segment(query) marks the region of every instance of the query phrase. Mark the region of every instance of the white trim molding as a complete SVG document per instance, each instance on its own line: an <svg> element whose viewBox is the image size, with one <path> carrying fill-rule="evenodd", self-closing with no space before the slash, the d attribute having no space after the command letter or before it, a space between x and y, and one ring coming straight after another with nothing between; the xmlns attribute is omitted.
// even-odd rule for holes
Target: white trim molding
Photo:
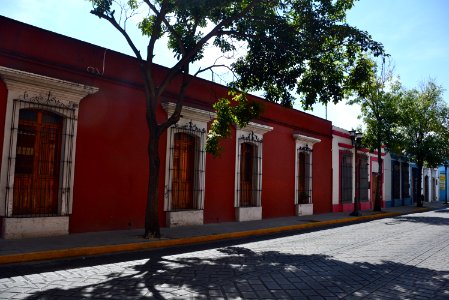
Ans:
<svg viewBox="0 0 449 300"><path fill-rule="evenodd" d="M167 131L166 157L165 176L164 210L166 214L167 227L194 225L198 225L203 224L204 214L205 180L206 160L205 146L207 131L207 124L215 117L215 113L183 105L181 113L181 117L175 125L170 127ZM190 210L173 210L172 205L172 182L170 173L173 168L173 155L174 135L179 132L186 132L197 137L196 163L195 186L194 201L196 201L196 209ZM171 102L161 104L169 116L175 111L176 104Z"/></svg>
<svg viewBox="0 0 449 300"><path fill-rule="evenodd" d="M261 124L250 122L245 128L237 128L236 133L236 149L235 172L235 194L234 203L236 219L238 221L245 221L262 219L262 203L261 199L262 189L262 181L263 141L263 135L268 132L272 131L273 127ZM256 198L256 205L252 207L240 207L240 163L241 165L240 156L240 151L242 143L251 143L257 146L257 168L255 184L257 187L255 198Z"/></svg>
<svg viewBox="0 0 449 300"><path fill-rule="evenodd" d="M295 188L294 201L296 208L296 213L298 216L303 215L309 215L313 214L313 196L312 181L313 175L312 171L313 153L313 145L322 141L319 139L296 133L292 135L296 142L295 143ZM310 190L309 195L310 203L306 204L299 204L298 182L299 170L298 171L299 163L299 153L302 151L307 151L308 155L306 157L309 161L305 163L309 167L308 174L308 178L309 182L307 184Z"/></svg>
<svg viewBox="0 0 449 300"><path fill-rule="evenodd" d="M14 184L17 131L13 131L13 128L18 128L19 112L21 108L38 108L59 114L64 118L63 129L65 136L70 136L71 140L62 140L61 164L62 168L60 176L61 190L66 192L60 193L58 215L67 215L71 213L73 201L73 189L75 158L78 113L80 101L87 96L97 92L98 88L45 76L4 67L0 65L0 79L4 81L8 92L7 97L4 133L2 160L2 168L0 176L0 216L7 217L13 217L13 190ZM70 161L72 167L68 168L63 167L65 161Z"/></svg>

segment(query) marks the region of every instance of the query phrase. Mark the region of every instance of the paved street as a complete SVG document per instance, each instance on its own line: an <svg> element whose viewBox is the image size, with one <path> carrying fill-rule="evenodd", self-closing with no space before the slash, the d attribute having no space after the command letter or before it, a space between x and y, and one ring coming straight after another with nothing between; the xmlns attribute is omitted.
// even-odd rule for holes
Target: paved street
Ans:
<svg viewBox="0 0 449 300"><path fill-rule="evenodd" d="M159 299L350 299L356 298L373 299L449 299L449 209L409 215L289 236L282 236L236 243L231 242L183 248L179 250L163 250L90 259L0 267L0 298L51 299L79 299L83 298L116 299L154 298Z"/></svg>

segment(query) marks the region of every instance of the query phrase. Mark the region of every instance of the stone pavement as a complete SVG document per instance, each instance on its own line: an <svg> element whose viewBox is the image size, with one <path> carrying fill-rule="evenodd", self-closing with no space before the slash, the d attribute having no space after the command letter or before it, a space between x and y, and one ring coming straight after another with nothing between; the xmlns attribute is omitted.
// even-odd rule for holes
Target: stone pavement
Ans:
<svg viewBox="0 0 449 300"><path fill-rule="evenodd" d="M374 213L370 211L363 211L361 217L350 217L348 212L323 214L308 216L297 216L242 222L227 222L184 227L166 228L161 229L162 238L147 240L142 238L143 229L85 233L51 237L32 238L15 240L8 240L0 239L0 264L4 264L86 256L139 250L178 246L205 242L248 237L290 231L310 229L383 218L436 209L445 206L440 202L425 203L425 208L417 208L413 206L403 206L383 209L383 213Z"/></svg>

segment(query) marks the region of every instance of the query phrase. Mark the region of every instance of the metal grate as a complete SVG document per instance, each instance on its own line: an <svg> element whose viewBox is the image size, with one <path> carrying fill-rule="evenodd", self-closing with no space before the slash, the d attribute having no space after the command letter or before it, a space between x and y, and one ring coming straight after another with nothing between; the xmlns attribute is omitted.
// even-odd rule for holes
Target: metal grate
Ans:
<svg viewBox="0 0 449 300"><path fill-rule="evenodd" d="M409 170L409 164L407 163L402 163L401 169L402 177L401 176L402 182L402 198L406 198L410 197L410 189Z"/></svg>
<svg viewBox="0 0 449 300"><path fill-rule="evenodd" d="M239 138L238 157L240 164L237 175L239 179L239 182L237 192L239 199L239 203L240 207L255 207L260 205L260 201L259 201L262 189L261 186L261 163L262 159L261 155L262 139L260 139L252 132L246 136L242 136Z"/></svg>
<svg viewBox="0 0 449 300"><path fill-rule="evenodd" d="M421 194L419 193L418 192L418 177L419 173L417 168L413 167L412 170L412 194L413 202L417 202L418 200L418 196Z"/></svg>
<svg viewBox="0 0 449 300"><path fill-rule="evenodd" d="M170 141L170 154L169 181L170 183L168 192L170 194L168 206L169 210L182 210L203 209L201 200L204 192L204 188L200 179L204 176L204 151L200 141L204 140L205 130L201 129L191 122L189 123L183 126L175 125L170 132L171 136Z"/></svg>
<svg viewBox="0 0 449 300"><path fill-rule="evenodd" d="M356 184L359 184L359 200L362 201L368 201L368 192L369 188L368 173L368 157L365 155L358 155L358 168L359 168L358 172L359 172L358 176L359 180L358 179Z"/></svg>
<svg viewBox="0 0 449 300"><path fill-rule="evenodd" d="M307 147L305 148L300 148L297 150L298 164L297 169L298 167L297 178L297 198L298 196L297 203L300 204L308 204L312 203L312 198L311 179L312 181L311 174L312 163L311 160L311 149Z"/></svg>
<svg viewBox="0 0 449 300"><path fill-rule="evenodd" d="M70 176L63 175L72 173L72 150L75 125L75 107L70 107L55 101L50 96L47 98L36 97L23 100L15 100L13 103L7 172L6 199L12 199L12 206L6 201L6 214L16 217L35 217L65 215L69 214L68 205L71 186Z"/></svg>
<svg viewBox="0 0 449 300"><path fill-rule="evenodd" d="M400 162L398 161L392 161L392 198L395 199L400 199Z"/></svg>
<svg viewBox="0 0 449 300"><path fill-rule="evenodd" d="M341 154L340 167L341 171L340 178L340 186L341 202L344 203L351 203L352 201L352 153L348 151L349 152L344 152Z"/></svg>

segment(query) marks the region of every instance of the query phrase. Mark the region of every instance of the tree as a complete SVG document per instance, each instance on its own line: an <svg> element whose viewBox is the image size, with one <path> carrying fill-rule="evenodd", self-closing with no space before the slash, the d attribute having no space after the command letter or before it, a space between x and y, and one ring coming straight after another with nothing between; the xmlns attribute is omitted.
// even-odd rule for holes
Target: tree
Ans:
<svg viewBox="0 0 449 300"><path fill-rule="evenodd" d="M349 81L366 81L366 73L360 72L358 78L351 78L351 69L355 67L360 56L367 51L377 55L384 53L382 45L372 40L368 33L348 25L345 21L346 11L352 7L355 0L322 0L318 1L302 0L144 0L116 0L91 0L93 7L91 13L107 21L121 33L133 51L139 63L144 85L146 104L146 119L150 133L148 143L149 165L149 178L144 237L160 237L157 209L158 201L158 177L160 165L158 146L161 134L179 120L185 93L192 79L201 73L223 65L211 63L190 74L191 63L201 62L207 45L212 45L224 53L236 52L238 45L246 48L227 67L233 72L235 79L229 86L234 90L249 91L264 90L266 99L291 107L295 92L299 95L304 106L309 107L316 102L340 101L351 87ZM229 134L229 126L234 123L245 126L245 122L256 116L261 109L246 100L244 94L235 94L232 99L221 99L214 107L221 110L213 124L208 139L208 150L215 153L219 140ZM161 80L157 80L152 67L155 55L155 44L165 36L168 40L167 48L173 52L177 62L166 71ZM156 121L156 110L165 91L174 80L179 80L175 109L172 115L162 122ZM138 25L143 35L148 38L146 58L142 55L126 30L127 20L141 17Z"/></svg>
<svg viewBox="0 0 449 300"><path fill-rule="evenodd" d="M435 167L448 159L449 129L449 108L442 98L443 89L432 81L428 81L420 90L414 89L406 91L399 103L400 111L400 117L399 132L401 136L402 143L401 147L404 154L417 163L418 170L418 185L417 190L421 194L422 172L423 166ZM417 202L418 207L424 206L420 195Z"/></svg>
<svg viewBox="0 0 449 300"><path fill-rule="evenodd" d="M360 86L358 90L358 94L356 98L347 102L350 104L359 104L361 108L361 117L366 127L364 135L363 144L372 151L376 150L379 169L375 194L374 211L381 211L381 190L383 171L382 147L386 146L387 149L395 151L398 140L396 130L398 123L398 102L402 94L402 90L399 81L394 79L392 69L385 66L385 56L381 63L381 67L378 74L377 67L372 59L362 58L361 64L365 64L372 70L371 79ZM357 68L353 71L357 72Z"/></svg>

